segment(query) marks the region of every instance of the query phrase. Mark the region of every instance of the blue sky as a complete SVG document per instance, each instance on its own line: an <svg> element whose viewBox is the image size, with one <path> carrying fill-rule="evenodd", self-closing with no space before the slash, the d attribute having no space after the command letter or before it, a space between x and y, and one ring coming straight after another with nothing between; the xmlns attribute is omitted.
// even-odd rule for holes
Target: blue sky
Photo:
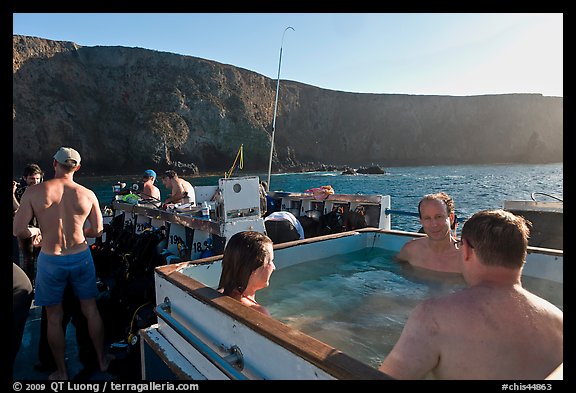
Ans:
<svg viewBox="0 0 576 393"><path fill-rule="evenodd" d="M530 14L524 13L220 13L14 13L13 18L13 33L57 40L71 41L82 46L116 46L137 47L199 57L251 70L273 79L277 79L280 48L283 48L280 78L296 81L327 89L351 92L395 94L451 95L456 96L515 93L533 93L563 97L563 13ZM284 32L289 25L295 29Z"/></svg>

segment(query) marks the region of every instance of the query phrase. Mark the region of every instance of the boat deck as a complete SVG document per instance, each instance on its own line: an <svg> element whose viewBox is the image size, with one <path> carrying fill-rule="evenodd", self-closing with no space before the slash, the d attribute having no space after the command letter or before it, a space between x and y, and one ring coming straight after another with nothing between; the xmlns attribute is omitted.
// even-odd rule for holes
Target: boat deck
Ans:
<svg viewBox="0 0 576 393"><path fill-rule="evenodd" d="M34 367L38 362L38 347L41 317L41 307L32 305L25 327L20 349L15 361L12 374L13 381L47 380L52 371L39 371ZM121 379L140 380L142 375L133 373L129 376L125 375L127 368L121 367L117 364L111 363L110 372L102 372L98 370L90 373L83 371L83 366L78 357L78 347L76 342L74 325L70 323L67 328L66 337L66 354L65 356L70 380L90 380L94 381L117 380ZM123 372L122 375L112 373L115 369Z"/></svg>

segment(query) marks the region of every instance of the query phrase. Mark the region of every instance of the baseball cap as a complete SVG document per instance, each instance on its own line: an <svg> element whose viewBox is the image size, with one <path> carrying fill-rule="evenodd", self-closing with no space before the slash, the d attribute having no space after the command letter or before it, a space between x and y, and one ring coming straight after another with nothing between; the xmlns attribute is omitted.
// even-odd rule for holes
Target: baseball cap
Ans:
<svg viewBox="0 0 576 393"><path fill-rule="evenodd" d="M157 177L156 174L157 173L153 170L149 169L144 172L144 177L148 177L155 178Z"/></svg>
<svg viewBox="0 0 576 393"><path fill-rule="evenodd" d="M81 160L80 154L74 149L69 147L61 147L54 156L54 159L61 164L70 167L74 167L80 164Z"/></svg>

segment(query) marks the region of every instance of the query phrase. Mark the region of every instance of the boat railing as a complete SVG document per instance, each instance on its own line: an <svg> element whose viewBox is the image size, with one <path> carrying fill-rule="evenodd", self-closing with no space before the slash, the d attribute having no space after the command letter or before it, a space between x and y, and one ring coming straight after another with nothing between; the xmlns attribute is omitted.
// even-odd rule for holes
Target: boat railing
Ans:
<svg viewBox="0 0 576 393"><path fill-rule="evenodd" d="M395 215L410 216L419 217L419 213L400 210L390 209L385 209L385 214L390 215Z"/></svg>
<svg viewBox="0 0 576 393"><path fill-rule="evenodd" d="M415 217L419 217L419 213L417 212L411 212L402 210L388 209L389 208L385 209L385 214L390 215L411 216ZM464 217L457 217L457 221L459 222L463 222L467 219Z"/></svg>
<svg viewBox="0 0 576 393"><path fill-rule="evenodd" d="M536 195L541 195L555 200L561 202L563 202L563 199L557 196L551 194L540 192L533 192L532 194L531 192L531 197L532 201L537 202Z"/></svg>
<svg viewBox="0 0 576 393"><path fill-rule="evenodd" d="M113 201L113 209L119 212L127 212L135 217L140 216L155 220L179 225L204 231L209 233L220 234L220 227L219 222L213 219L209 219L201 217L201 207L195 207L191 208L187 211L180 212L163 210L151 205L142 205L125 203L121 201Z"/></svg>

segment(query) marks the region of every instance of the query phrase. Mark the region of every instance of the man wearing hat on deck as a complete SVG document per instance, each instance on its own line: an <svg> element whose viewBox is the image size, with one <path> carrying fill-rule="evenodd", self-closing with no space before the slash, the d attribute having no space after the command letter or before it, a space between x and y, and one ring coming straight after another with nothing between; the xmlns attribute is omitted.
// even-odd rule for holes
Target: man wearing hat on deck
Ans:
<svg viewBox="0 0 576 393"><path fill-rule="evenodd" d="M161 196L159 188L154 185L155 180L157 176L155 170L149 169L144 172L143 177L143 190L142 195L145 199L150 198L154 200L153 203L156 204L161 204Z"/></svg>
<svg viewBox="0 0 576 393"><path fill-rule="evenodd" d="M96 272L90 249L86 241L86 237L100 237L103 232L103 219L98 200L93 191L75 182L73 178L74 174L80 167L81 157L77 151L69 147L61 147L54 156L53 165L55 173L54 178L29 188L24 192L13 222L13 235L22 239L31 237L33 244L41 245L41 250L38 257L35 290L35 305L46 306L47 320L47 338L55 360L57 370L49 376L49 380L67 380L69 376L65 358L66 350L65 333L62 328L63 316L63 295L65 287L70 284L80 301L81 309L87 320L90 336L96 352L98 364L101 371L106 371L112 358L105 352L103 323L96 302L96 297L99 293L96 283ZM28 224L34 215L37 219L39 227L29 227Z"/></svg>

